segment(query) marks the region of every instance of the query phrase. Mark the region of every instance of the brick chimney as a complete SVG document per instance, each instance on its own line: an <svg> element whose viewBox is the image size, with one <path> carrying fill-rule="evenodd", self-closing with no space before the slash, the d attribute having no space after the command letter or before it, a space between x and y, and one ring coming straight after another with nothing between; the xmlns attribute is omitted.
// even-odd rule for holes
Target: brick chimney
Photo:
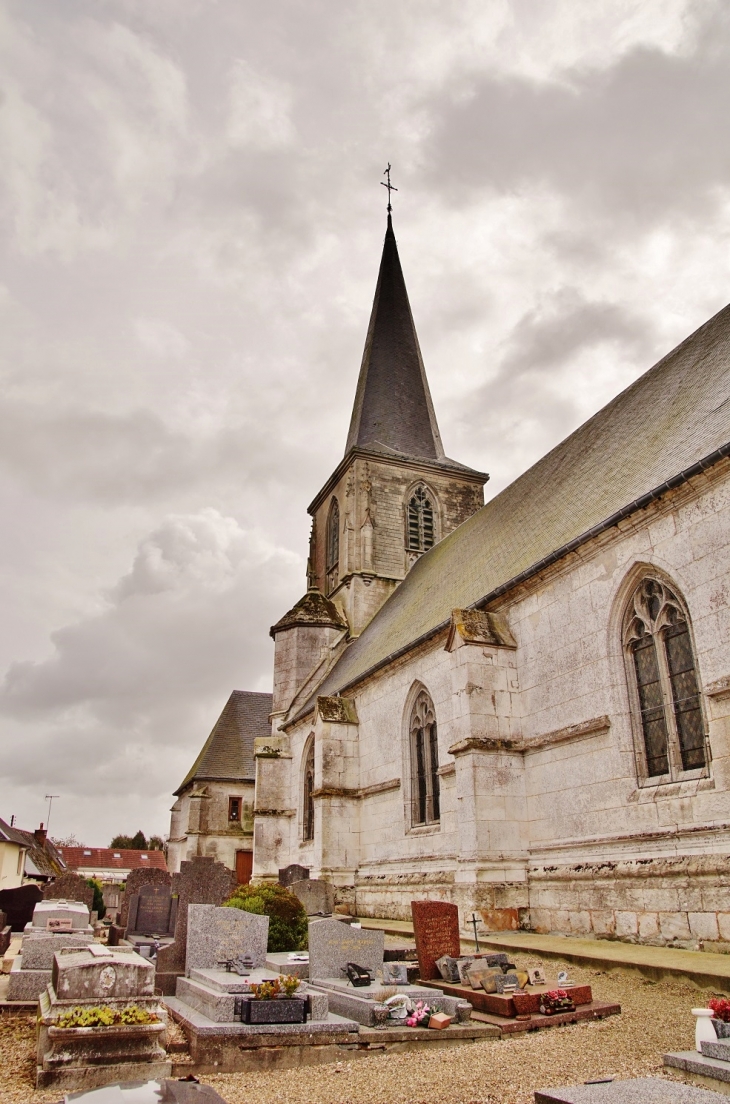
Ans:
<svg viewBox="0 0 730 1104"><path fill-rule="evenodd" d="M40 846L44 847L47 835L47 831L44 827L42 821L40 827L34 831L34 837Z"/></svg>

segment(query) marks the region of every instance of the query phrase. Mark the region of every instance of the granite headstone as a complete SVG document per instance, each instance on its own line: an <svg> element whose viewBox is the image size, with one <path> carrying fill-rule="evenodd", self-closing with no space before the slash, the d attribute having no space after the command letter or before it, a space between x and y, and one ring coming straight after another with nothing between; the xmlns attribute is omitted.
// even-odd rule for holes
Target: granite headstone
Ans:
<svg viewBox="0 0 730 1104"><path fill-rule="evenodd" d="M654 1078L641 1078L633 1080L618 1080L571 1086L563 1088L536 1090L534 1094L535 1104L717 1104L723 1104L728 1100L726 1095L671 1080L662 1080Z"/></svg>
<svg viewBox="0 0 730 1104"><path fill-rule="evenodd" d="M189 904L206 904L219 906L231 896L236 886L236 875L232 870L209 857L200 856L182 862L180 871L172 875L172 895L178 898L177 915L173 943L159 950L157 956L157 985L164 995L174 996L177 978L184 974L186 956L188 909Z"/></svg>
<svg viewBox="0 0 730 1104"><path fill-rule="evenodd" d="M171 887L172 876L169 871L154 867L146 869L144 868L131 871L127 878L118 923L120 927L126 928L128 924L130 900L135 895L139 894L143 887L149 885L160 885Z"/></svg>
<svg viewBox="0 0 730 1104"><path fill-rule="evenodd" d="M309 878L309 869L298 864L292 864L279 870L279 884L288 889L295 882Z"/></svg>
<svg viewBox="0 0 730 1104"><path fill-rule="evenodd" d="M189 978L192 969L213 969L220 963L247 955L251 960L252 969L265 967L268 938L269 917L247 912L237 908L192 904L188 910L186 974Z"/></svg>
<svg viewBox="0 0 730 1104"><path fill-rule="evenodd" d="M457 906L448 902L436 901L411 901L411 907L421 980L432 980L440 976L436 961L445 955L459 959L460 953L459 919Z"/></svg>
<svg viewBox="0 0 730 1104"><path fill-rule="evenodd" d="M334 912L334 886L327 881L307 878L290 884L289 889L301 902L309 916L319 915L328 916Z"/></svg>
<svg viewBox="0 0 730 1104"><path fill-rule="evenodd" d="M94 891L93 887L89 886L85 878L74 871L67 870L45 886L43 892L43 900L64 899L70 901L82 901L90 911L93 904Z"/></svg>
<svg viewBox="0 0 730 1104"><path fill-rule="evenodd" d="M13 932L21 932L31 920L35 906L42 898L42 892L38 885L28 884L12 889L0 890L0 907L5 913L7 918L6 923L10 925Z"/></svg>
<svg viewBox="0 0 730 1104"><path fill-rule="evenodd" d="M368 930L358 929L333 919L310 920L309 927L309 962L311 979L343 978L347 963L354 963L372 972L382 974L384 943L384 934L382 930Z"/></svg>
<svg viewBox="0 0 730 1104"><path fill-rule="evenodd" d="M170 886L166 884L148 884L143 886L129 900L129 906L127 930L128 934L154 935L161 936L174 934L178 899L172 897Z"/></svg>

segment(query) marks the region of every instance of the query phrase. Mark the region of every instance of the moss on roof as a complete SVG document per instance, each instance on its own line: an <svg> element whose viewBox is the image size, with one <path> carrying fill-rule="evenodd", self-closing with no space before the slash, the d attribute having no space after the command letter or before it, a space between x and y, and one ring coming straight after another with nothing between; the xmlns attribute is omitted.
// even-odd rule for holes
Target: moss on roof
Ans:
<svg viewBox="0 0 730 1104"><path fill-rule="evenodd" d="M179 796L192 782L223 780L255 780L255 768L253 751L255 738L261 736L268 737L271 732L269 717L272 710L272 693L233 691L195 762L182 783L174 793Z"/></svg>

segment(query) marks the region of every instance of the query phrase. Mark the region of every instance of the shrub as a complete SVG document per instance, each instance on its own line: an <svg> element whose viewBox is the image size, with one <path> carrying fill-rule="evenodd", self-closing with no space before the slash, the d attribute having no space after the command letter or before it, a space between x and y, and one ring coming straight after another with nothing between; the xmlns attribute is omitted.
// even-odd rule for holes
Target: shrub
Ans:
<svg viewBox="0 0 730 1104"><path fill-rule="evenodd" d="M254 885L244 884L238 886L231 898L224 904L229 907L236 907L248 912L269 917L268 952L294 951L306 949L308 925L306 911L297 897L287 889L277 884L260 884Z"/></svg>
<svg viewBox="0 0 730 1104"><path fill-rule="evenodd" d="M92 911L97 911L99 920L103 919L106 912L106 908L104 903L101 883L93 878L88 878L85 883L93 889L93 894Z"/></svg>

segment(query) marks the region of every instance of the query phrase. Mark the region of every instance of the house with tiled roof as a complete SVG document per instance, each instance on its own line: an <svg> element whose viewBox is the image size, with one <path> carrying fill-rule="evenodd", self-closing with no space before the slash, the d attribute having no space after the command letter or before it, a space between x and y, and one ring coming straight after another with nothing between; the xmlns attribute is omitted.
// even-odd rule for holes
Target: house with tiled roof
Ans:
<svg viewBox="0 0 730 1104"><path fill-rule="evenodd" d="M0 890L14 888L28 882L44 884L63 872L66 868L63 857L48 836L43 824L33 832L20 829L0 819Z"/></svg>
<svg viewBox="0 0 730 1104"><path fill-rule="evenodd" d="M138 869L154 869L166 870L167 866L164 852L160 850L146 850L103 848L94 848L58 846L58 851L65 863L67 868L87 878L95 878L104 883L124 883L131 872Z"/></svg>
<svg viewBox="0 0 730 1104"><path fill-rule="evenodd" d="M411 899L432 897L457 903L464 921L476 909L490 928L527 928L675 944L730 941L730 307L725 308L484 506L482 488L488 476L447 458L441 442L390 216L344 456L313 501L307 592L270 630L275 642L271 727L254 739L255 787L253 877L275 880L279 869L295 862L335 884L338 902L360 915L409 919ZM200 776L185 780L202 825L206 798L192 795L213 783Z"/></svg>
<svg viewBox="0 0 730 1104"><path fill-rule="evenodd" d="M169 869L174 872L179 871L181 862L199 855L214 857L237 872L239 882L249 882L251 874L253 855L253 816L255 773L254 741L270 734L271 694L240 691L233 691L191 768L175 792L176 800L171 810L171 822L167 856Z"/></svg>

